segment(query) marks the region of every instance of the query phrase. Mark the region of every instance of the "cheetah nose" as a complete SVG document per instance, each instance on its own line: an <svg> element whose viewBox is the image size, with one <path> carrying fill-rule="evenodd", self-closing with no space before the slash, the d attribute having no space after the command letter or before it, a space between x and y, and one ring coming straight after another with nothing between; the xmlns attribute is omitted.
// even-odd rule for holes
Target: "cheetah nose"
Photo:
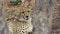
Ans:
<svg viewBox="0 0 60 34"><path fill-rule="evenodd" d="M28 20L29 19L27 15L26 17L27 19L25 20Z"/></svg>
<svg viewBox="0 0 60 34"><path fill-rule="evenodd" d="M29 17L27 16L26 16L27 18Z"/></svg>

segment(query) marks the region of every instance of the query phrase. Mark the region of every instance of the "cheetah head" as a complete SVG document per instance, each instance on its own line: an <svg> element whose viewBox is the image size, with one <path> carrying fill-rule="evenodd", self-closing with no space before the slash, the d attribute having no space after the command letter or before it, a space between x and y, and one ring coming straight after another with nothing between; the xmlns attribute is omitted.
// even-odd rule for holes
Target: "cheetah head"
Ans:
<svg viewBox="0 0 60 34"><path fill-rule="evenodd" d="M20 12L19 16L19 20L22 21L31 21L32 17L31 19L31 12L28 10L23 10L25 11Z"/></svg>

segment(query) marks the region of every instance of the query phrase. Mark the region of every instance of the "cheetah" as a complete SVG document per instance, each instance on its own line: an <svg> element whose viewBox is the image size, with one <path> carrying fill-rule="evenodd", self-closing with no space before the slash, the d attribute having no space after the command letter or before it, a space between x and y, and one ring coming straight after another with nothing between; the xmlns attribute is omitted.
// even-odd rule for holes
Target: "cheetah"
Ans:
<svg viewBox="0 0 60 34"><path fill-rule="evenodd" d="M28 15L25 15L24 13L22 14L17 18L16 16L15 20L10 20L9 22L11 23L8 23L9 30L13 33L10 34L28 34L28 32L32 32L33 27L31 21L32 18Z"/></svg>
<svg viewBox="0 0 60 34"><path fill-rule="evenodd" d="M7 22L8 27L9 31L9 34L30 34L30 31L31 33L33 29L32 18L31 16L33 11L32 9L33 7L33 2L32 4L33 0L31 0L31 4L30 2L27 1L29 0L23 1L22 2L22 3L18 5L11 5L9 4L9 0L5 0L3 3L3 9L5 13L4 12L4 17Z"/></svg>
<svg viewBox="0 0 60 34"><path fill-rule="evenodd" d="M32 17L31 19L30 12L28 10L24 10L24 11L19 13L18 15L11 18L7 18L7 22L9 23L7 23L10 33L11 34L29 34L27 33L32 32L33 28L32 21L31 23Z"/></svg>

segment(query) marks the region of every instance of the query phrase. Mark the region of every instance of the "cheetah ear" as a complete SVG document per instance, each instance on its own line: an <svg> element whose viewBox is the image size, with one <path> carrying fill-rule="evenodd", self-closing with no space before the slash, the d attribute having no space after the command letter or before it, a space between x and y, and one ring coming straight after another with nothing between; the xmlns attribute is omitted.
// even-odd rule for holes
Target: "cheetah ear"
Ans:
<svg viewBox="0 0 60 34"><path fill-rule="evenodd" d="M25 0L22 0L23 3Z"/></svg>

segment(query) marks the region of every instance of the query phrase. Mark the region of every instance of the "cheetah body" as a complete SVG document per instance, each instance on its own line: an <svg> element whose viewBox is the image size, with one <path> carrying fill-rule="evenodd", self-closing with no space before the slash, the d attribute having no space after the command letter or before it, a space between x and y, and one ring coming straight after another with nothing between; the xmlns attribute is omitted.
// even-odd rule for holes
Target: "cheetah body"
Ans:
<svg viewBox="0 0 60 34"><path fill-rule="evenodd" d="M31 3L27 1L29 0L23 2L22 4L18 5L9 5L9 0L5 0L4 3L3 7L4 7L5 14L4 15L5 20L6 19L9 30L10 34L28 34L28 32L32 32L33 26L31 20L32 22L31 14L33 11L32 10L33 4L30 4L32 3L32 0L31 1Z"/></svg>
<svg viewBox="0 0 60 34"><path fill-rule="evenodd" d="M28 32L32 32L33 26L32 27L31 23L28 22L28 23L21 21L22 22L18 22L14 21L16 22L11 23L13 22L8 23L8 26L11 34L28 34Z"/></svg>

